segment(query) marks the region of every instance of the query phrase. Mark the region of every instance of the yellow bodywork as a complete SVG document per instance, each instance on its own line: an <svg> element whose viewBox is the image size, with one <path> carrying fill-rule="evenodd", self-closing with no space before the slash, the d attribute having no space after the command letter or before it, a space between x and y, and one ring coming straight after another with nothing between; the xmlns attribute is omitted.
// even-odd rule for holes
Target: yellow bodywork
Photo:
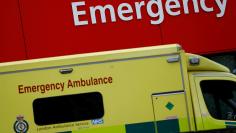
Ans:
<svg viewBox="0 0 236 133"><path fill-rule="evenodd" d="M95 53L67 56L42 59L30 60L5 63L0 64L0 87L1 91L0 96L1 98L0 103L1 107L0 112L0 132L9 133L15 132L15 122L17 122L19 116L23 116L23 118L28 124L28 133L34 133L66 132L81 133L143 133L148 130L151 133L170 131L166 128L162 128L166 125L176 127L175 131L182 132L196 130L191 93L188 76L188 71L193 71L206 69L208 60L204 59L201 66L197 67L188 65L188 59L190 55L181 50L179 45L165 45L163 46L156 46L144 48L139 48ZM32 106L35 99L68 95L88 93L89 92L98 92L102 94L105 114L102 118L103 122L99 124L94 124L89 120L46 125L39 126L35 122L33 108ZM87 86L73 87L69 86L69 81L77 81L81 79L104 78L112 77L112 82L108 84L102 84ZM65 87L43 92L39 90L26 91L21 87L51 84L61 83ZM207 70L211 69L214 71L216 70L229 71L222 66L213 63ZM60 69L73 69L73 72L68 74L61 74ZM174 61L167 61L174 58Z"/></svg>

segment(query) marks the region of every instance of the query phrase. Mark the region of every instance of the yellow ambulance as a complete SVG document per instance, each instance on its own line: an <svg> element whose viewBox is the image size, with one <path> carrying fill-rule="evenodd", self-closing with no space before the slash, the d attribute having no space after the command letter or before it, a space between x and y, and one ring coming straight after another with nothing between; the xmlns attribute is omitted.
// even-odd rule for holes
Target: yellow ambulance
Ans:
<svg viewBox="0 0 236 133"><path fill-rule="evenodd" d="M196 55L185 53L179 45L168 45L103 52L31 60L3 63L0 64L0 133L53 133L57 132L64 133L162 133L195 132L201 131L208 132L235 132L233 127L236 126L236 76L230 73L229 69L206 58Z"/></svg>

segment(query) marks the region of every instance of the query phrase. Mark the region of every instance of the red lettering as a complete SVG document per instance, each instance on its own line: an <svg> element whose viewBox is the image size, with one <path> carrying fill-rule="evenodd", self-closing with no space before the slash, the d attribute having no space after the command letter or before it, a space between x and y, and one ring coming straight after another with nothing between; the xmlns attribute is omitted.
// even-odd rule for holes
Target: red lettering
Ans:
<svg viewBox="0 0 236 133"><path fill-rule="evenodd" d="M23 89L23 85L18 85L19 94L24 93Z"/></svg>
<svg viewBox="0 0 236 133"><path fill-rule="evenodd" d="M112 77L108 77L108 82L111 83L112 83L113 80Z"/></svg>

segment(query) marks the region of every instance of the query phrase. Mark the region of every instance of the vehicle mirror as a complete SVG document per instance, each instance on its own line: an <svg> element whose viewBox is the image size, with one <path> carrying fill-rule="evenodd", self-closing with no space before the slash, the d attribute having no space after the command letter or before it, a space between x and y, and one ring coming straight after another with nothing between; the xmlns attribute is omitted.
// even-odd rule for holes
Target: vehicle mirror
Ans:
<svg viewBox="0 0 236 133"><path fill-rule="evenodd" d="M235 67L232 71L232 73L236 75L236 69Z"/></svg>

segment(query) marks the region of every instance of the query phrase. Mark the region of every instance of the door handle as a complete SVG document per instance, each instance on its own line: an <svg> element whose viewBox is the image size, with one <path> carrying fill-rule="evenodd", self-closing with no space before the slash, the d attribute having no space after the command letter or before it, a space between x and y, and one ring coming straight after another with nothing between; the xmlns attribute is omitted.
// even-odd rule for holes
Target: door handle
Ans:
<svg viewBox="0 0 236 133"><path fill-rule="evenodd" d="M62 68L64 69L60 69L59 72L62 74L69 74L73 72L73 68Z"/></svg>

